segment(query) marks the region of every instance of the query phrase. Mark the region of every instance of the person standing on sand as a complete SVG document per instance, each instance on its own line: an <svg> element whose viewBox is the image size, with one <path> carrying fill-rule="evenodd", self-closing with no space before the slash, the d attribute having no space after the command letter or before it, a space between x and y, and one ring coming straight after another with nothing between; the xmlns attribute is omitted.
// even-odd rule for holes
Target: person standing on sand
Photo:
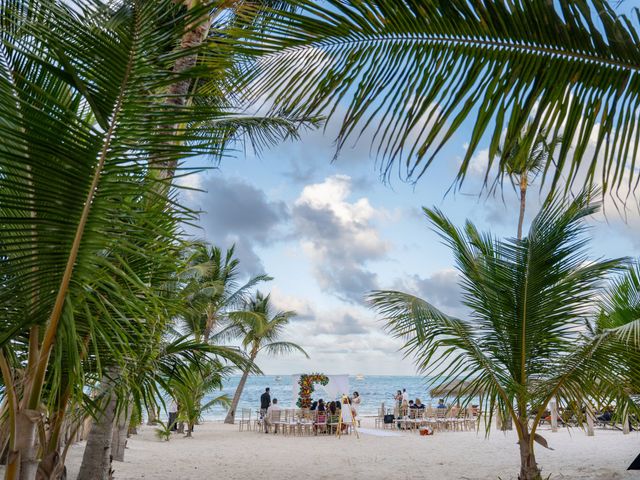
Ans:
<svg viewBox="0 0 640 480"><path fill-rule="evenodd" d="M178 408L177 403L172 396L168 412L168 423L171 431L177 431L177 422Z"/></svg>
<svg viewBox="0 0 640 480"><path fill-rule="evenodd" d="M361 402L361 398L358 392L354 390L351 402L353 414L353 416L357 421L358 427L360 427L359 409Z"/></svg>
<svg viewBox="0 0 640 480"><path fill-rule="evenodd" d="M261 395L260 400L260 409L261 417L265 417L264 416L271 403L270 393L270 389L268 386L265 390L265 392Z"/></svg>
<svg viewBox="0 0 640 480"><path fill-rule="evenodd" d="M394 400L396 401L398 408L400 408L402 404L403 396L401 390L397 390L397 392L395 396L394 395Z"/></svg>

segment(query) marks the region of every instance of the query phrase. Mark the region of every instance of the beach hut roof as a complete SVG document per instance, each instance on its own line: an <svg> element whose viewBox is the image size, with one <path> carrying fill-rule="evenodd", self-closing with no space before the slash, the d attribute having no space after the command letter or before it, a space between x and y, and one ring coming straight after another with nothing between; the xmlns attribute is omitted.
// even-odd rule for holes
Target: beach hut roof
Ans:
<svg viewBox="0 0 640 480"><path fill-rule="evenodd" d="M452 381L443 383L432 389L431 388L430 395L432 397L439 397L456 396L460 395L464 393L470 393L470 388L471 382L467 381L454 380ZM473 388L473 394L477 395L482 393L482 389Z"/></svg>

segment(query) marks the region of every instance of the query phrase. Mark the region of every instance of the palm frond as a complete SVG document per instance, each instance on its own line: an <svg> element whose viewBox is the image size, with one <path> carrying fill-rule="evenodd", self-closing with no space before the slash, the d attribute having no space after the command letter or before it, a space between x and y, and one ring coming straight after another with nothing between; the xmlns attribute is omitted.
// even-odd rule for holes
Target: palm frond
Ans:
<svg viewBox="0 0 640 480"><path fill-rule="evenodd" d="M296 352L302 353L306 358L310 358L306 351L300 346L292 342L280 341L276 342L272 342L261 346L260 351L263 351L273 356L288 354Z"/></svg>
<svg viewBox="0 0 640 480"><path fill-rule="evenodd" d="M247 88L257 102L266 98L274 108L289 114L310 115L325 111L342 122L337 139L338 152L348 141L370 131L382 175L388 178L395 164L403 177L416 180L421 177L448 140L470 119L469 147L459 168L458 181L463 182L473 156L484 139L490 143L490 168L496 156L501 136L506 132L504 150L509 151L528 121L555 137L561 134L565 141L550 154L558 159L555 166L547 160L542 177L550 180L552 189L561 185L561 175L568 174L567 189L576 180L590 185L598 180L608 191L624 186L635 187L638 178L633 170L638 154L638 122L635 115L640 101L638 13L629 18L619 14L604 0L552 2L546 0L469 2L465 0L365 0L356 2L300 0L298 12L281 11L272 19L268 31L247 42L247 58L244 72ZM593 137L596 145L588 159L583 157Z"/></svg>

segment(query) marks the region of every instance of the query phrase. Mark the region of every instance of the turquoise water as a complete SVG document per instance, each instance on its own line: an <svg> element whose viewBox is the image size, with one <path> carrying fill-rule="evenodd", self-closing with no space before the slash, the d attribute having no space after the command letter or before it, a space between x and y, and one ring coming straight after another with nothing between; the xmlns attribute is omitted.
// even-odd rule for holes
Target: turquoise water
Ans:
<svg viewBox="0 0 640 480"><path fill-rule="evenodd" d="M393 406L393 397L398 389L406 388L410 399L420 398L422 402L427 404L431 401L436 404L438 399L432 400L429 395L429 381L423 377L413 376L367 376L362 380L357 380L354 376L350 376L349 385L350 391L358 391L362 398L360 412L364 415L375 415L382 401L388 406ZM242 395L239 408L250 408L255 411L259 406L259 398L267 386L271 388L271 398L277 398L284 408L291 406L293 397L292 388L292 377L288 375L282 375L278 382L275 376L261 376L249 377ZM204 414L206 420L222 420L226 414L226 410L220 407L215 407ZM234 376L227 381L223 392L232 398L241 376ZM327 399L319 385L314 393L314 399L322 398ZM216 397L221 392L215 392Z"/></svg>

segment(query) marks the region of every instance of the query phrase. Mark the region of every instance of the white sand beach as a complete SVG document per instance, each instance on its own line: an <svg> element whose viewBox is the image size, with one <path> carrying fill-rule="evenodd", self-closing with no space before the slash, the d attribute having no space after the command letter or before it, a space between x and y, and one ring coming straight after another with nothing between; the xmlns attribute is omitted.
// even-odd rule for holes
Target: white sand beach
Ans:
<svg viewBox="0 0 640 480"><path fill-rule="evenodd" d="M431 437L422 437L414 433L400 432L398 436L375 436L362 434L358 440L355 436L333 437L297 437L238 431L238 427L217 422L209 422L197 427L192 440L175 434L169 443L156 439L154 428L146 426L140 429L140 433L130 438L124 463L114 463L115 478L119 480L137 479L180 480L220 478L225 480L274 479L282 480L311 478L322 479L350 478L355 479L423 479L504 480L516 478L519 466L519 456L515 433L493 432L488 439L474 432L443 432ZM537 447L537 457L545 479L550 473L552 479L579 479L600 480L640 478L639 472L629 472L625 469L640 451L640 434L633 432L627 436L616 430L596 430L595 437L588 437L582 430L561 428L556 434L545 428L540 432L548 441L553 451ZM75 478L81 460L84 443L79 443L71 449L67 463L70 478ZM367 420L362 427L372 427Z"/></svg>

